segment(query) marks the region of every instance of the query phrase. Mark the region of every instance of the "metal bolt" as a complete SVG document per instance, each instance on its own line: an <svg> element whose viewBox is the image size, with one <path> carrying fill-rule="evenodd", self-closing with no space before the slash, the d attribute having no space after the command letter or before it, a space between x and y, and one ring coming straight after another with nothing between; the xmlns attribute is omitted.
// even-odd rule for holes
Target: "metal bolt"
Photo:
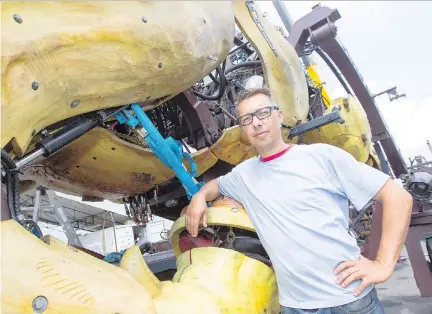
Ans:
<svg viewBox="0 0 432 314"><path fill-rule="evenodd" d="M71 103L70 107L73 108L74 108L78 106L80 102L78 99L76 99Z"/></svg>
<svg viewBox="0 0 432 314"><path fill-rule="evenodd" d="M39 87L39 85L37 81L33 81L35 82L32 82L32 88L33 90L37 90Z"/></svg>
<svg viewBox="0 0 432 314"><path fill-rule="evenodd" d="M21 24L23 21L22 17L20 15L16 14L15 15L14 13L13 18L17 23Z"/></svg>
<svg viewBox="0 0 432 314"><path fill-rule="evenodd" d="M237 208L232 208L231 211L235 213L239 212L239 209Z"/></svg>
<svg viewBox="0 0 432 314"><path fill-rule="evenodd" d="M41 313L45 311L47 309L48 305L48 301L46 297L44 296L38 296L33 300L32 305L33 310L37 312L37 313Z"/></svg>
<svg viewBox="0 0 432 314"><path fill-rule="evenodd" d="M148 22L147 18L143 17L142 16L142 20L145 24L146 23Z"/></svg>

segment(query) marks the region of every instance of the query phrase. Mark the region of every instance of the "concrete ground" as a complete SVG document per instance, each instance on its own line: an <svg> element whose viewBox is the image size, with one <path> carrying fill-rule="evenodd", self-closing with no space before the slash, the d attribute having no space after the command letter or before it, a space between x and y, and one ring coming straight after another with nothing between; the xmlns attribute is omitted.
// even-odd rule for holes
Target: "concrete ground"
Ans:
<svg viewBox="0 0 432 314"><path fill-rule="evenodd" d="M391 278L384 283L376 285L378 295L385 308L386 314L432 314L432 297L421 297L415 281L409 258L404 260L398 264ZM408 257L405 249L402 254L403 259Z"/></svg>

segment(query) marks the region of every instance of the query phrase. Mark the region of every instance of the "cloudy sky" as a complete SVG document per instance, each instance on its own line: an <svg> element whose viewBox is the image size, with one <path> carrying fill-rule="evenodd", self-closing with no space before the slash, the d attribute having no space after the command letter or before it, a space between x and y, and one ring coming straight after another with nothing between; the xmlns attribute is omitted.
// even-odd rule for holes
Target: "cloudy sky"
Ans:
<svg viewBox="0 0 432 314"><path fill-rule="evenodd" d="M348 51L370 90L374 94L397 85L399 94L405 93L407 97L390 102L386 94L375 98L387 124L396 141L397 145L401 150L403 156L408 163L408 157L421 154L432 162L432 156L426 144L426 140L432 141L432 88L431 83L432 63L425 57L431 53L432 45L428 24L432 18L432 2L423 1L417 2L388 1L382 2L371 1L365 2L345 1L322 1L320 5L338 9L342 17L336 23L338 30L338 37ZM333 98L346 95L344 90L322 60L315 54L312 59L317 63L319 73ZM318 1L284 1L285 5L294 21L307 14ZM258 1L262 11L269 13L267 17L275 24L283 25L271 1Z"/></svg>

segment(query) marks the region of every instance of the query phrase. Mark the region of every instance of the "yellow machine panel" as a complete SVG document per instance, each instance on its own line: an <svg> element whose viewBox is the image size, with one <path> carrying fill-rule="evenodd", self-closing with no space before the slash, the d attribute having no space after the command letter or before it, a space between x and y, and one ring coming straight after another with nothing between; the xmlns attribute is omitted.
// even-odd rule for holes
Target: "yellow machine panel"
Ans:
<svg viewBox="0 0 432 314"><path fill-rule="evenodd" d="M348 97L335 99L325 112L326 114L340 106L340 113L342 118L345 122L342 124L336 123L332 123L317 129L308 132L301 136L305 144L320 143L325 143L333 145L347 151L360 162L366 163L371 154L371 150L373 149L371 139L371 131L365 111L357 99L351 96Z"/></svg>
<svg viewBox="0 0 432 314"><path fill-rule="evenodd" d="M33 135L47 126L70 117L96 110L138 102L167 99L188 88L213 69L225 59L232 44L235 24L231 2L195 1L89 1L78 2L60 1L14 2L1 3L1 64L2 86L1 93L2 109L2 122L1 147L13 140L14 151L19 155L24 153Z"/></svg>
<svg viewBox="0 0 432 314"><path fill-rule="evenodd" d="M205 288L220 299L225 313L241 314L260 313L266 313L277 314L280 310L276 280L273 270L261 262L235 251L222 248L210 247L202 247L187 251L180 255L177 261L177 272L173 279L174 282L194 284Z"/></svg>
<svg viewBox="0 0 432 314"><path fill-rule="evenodd" d="M263 64L263 69L265 77L265 83L269 86L273 98L284 114L284 123L289 126L295 126L299 121L305 123L309 108L307 87L302 67L297 54L292 46L287 42L270 22L266 19L262 18L263 14L256 4L251 4L251 14L245 1L233 1L233 5L236 22L242 32L256 49ZM262 26L262 30L257 26L256 21Z"/></svg>
<svg viewBox="0 0 432 314"><path fill-rule="evenodd" d="M261 262L234 250L216 247L197 247L179 254L177 262L177 271L172 281L160 282L149 269L138 247L132 246L125 253L118 267L101 260L66 244L50 236L44 236L44 242L25 229L16 221L9 220L0 222L0 232L2 241L1 304L2 313L34 313L34 307L44 308L44 313L97 313L202 314L239 314L262 313L275 314L279 313L278 291L274 272L272 268ZM209 225L231 225L247 230L254 230L243 208L238 203L223 201L213 202L208 218ZM176 221L171 234L171 240L178 239L178 231L184 229L184 217Z"/></svg>
<svg viewBox="0 0 432 314"><path fill-rule="evenodd" d="M163 164L149 148L144 148L124 141L114 135L109 131L102 128L95 128L38 165L34 165L23 171L23 180L34 180L40 185L70 194L81 195L88 197L97 197L115 200L126 195L140 194L149 190L157 184L164 182L174 177L174 172ZM217 159L208 148L205 148L190 155L197 164L197 171L199 176L214 165Z"/></svg>
<svg viewBox="0 0 432 314"><path fill-rule="evenodd" d="M47 309L42 313L86 313L90 314L103 313L141 313L157 314L156 310L149 292L122 269L98 259L65 244L51 237L46 237L46 243L33 235L14 220L1 221L0 228L2 244L1 253L1 314L35 313L32 307L33 300L38 296L46 297Z"/></svg>

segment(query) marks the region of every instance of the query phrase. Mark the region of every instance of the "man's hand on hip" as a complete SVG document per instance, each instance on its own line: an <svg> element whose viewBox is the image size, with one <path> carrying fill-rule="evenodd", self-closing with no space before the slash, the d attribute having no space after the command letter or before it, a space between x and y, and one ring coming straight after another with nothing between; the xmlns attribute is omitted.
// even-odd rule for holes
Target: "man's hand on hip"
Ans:
<svg viewBox="0 0 432 314"><path fill-rule="evenodd" d="M360 259L356 261L349 260L342 263L335 269L334 273L337 277L336 283L343 287L347 287L351 283L356 280L362 279L361 283L354 293L357 297L361 292L371 284L380 283L385 281L390 278L393 271L393 268L378 261L371 261L360 254Z"/></svg>

